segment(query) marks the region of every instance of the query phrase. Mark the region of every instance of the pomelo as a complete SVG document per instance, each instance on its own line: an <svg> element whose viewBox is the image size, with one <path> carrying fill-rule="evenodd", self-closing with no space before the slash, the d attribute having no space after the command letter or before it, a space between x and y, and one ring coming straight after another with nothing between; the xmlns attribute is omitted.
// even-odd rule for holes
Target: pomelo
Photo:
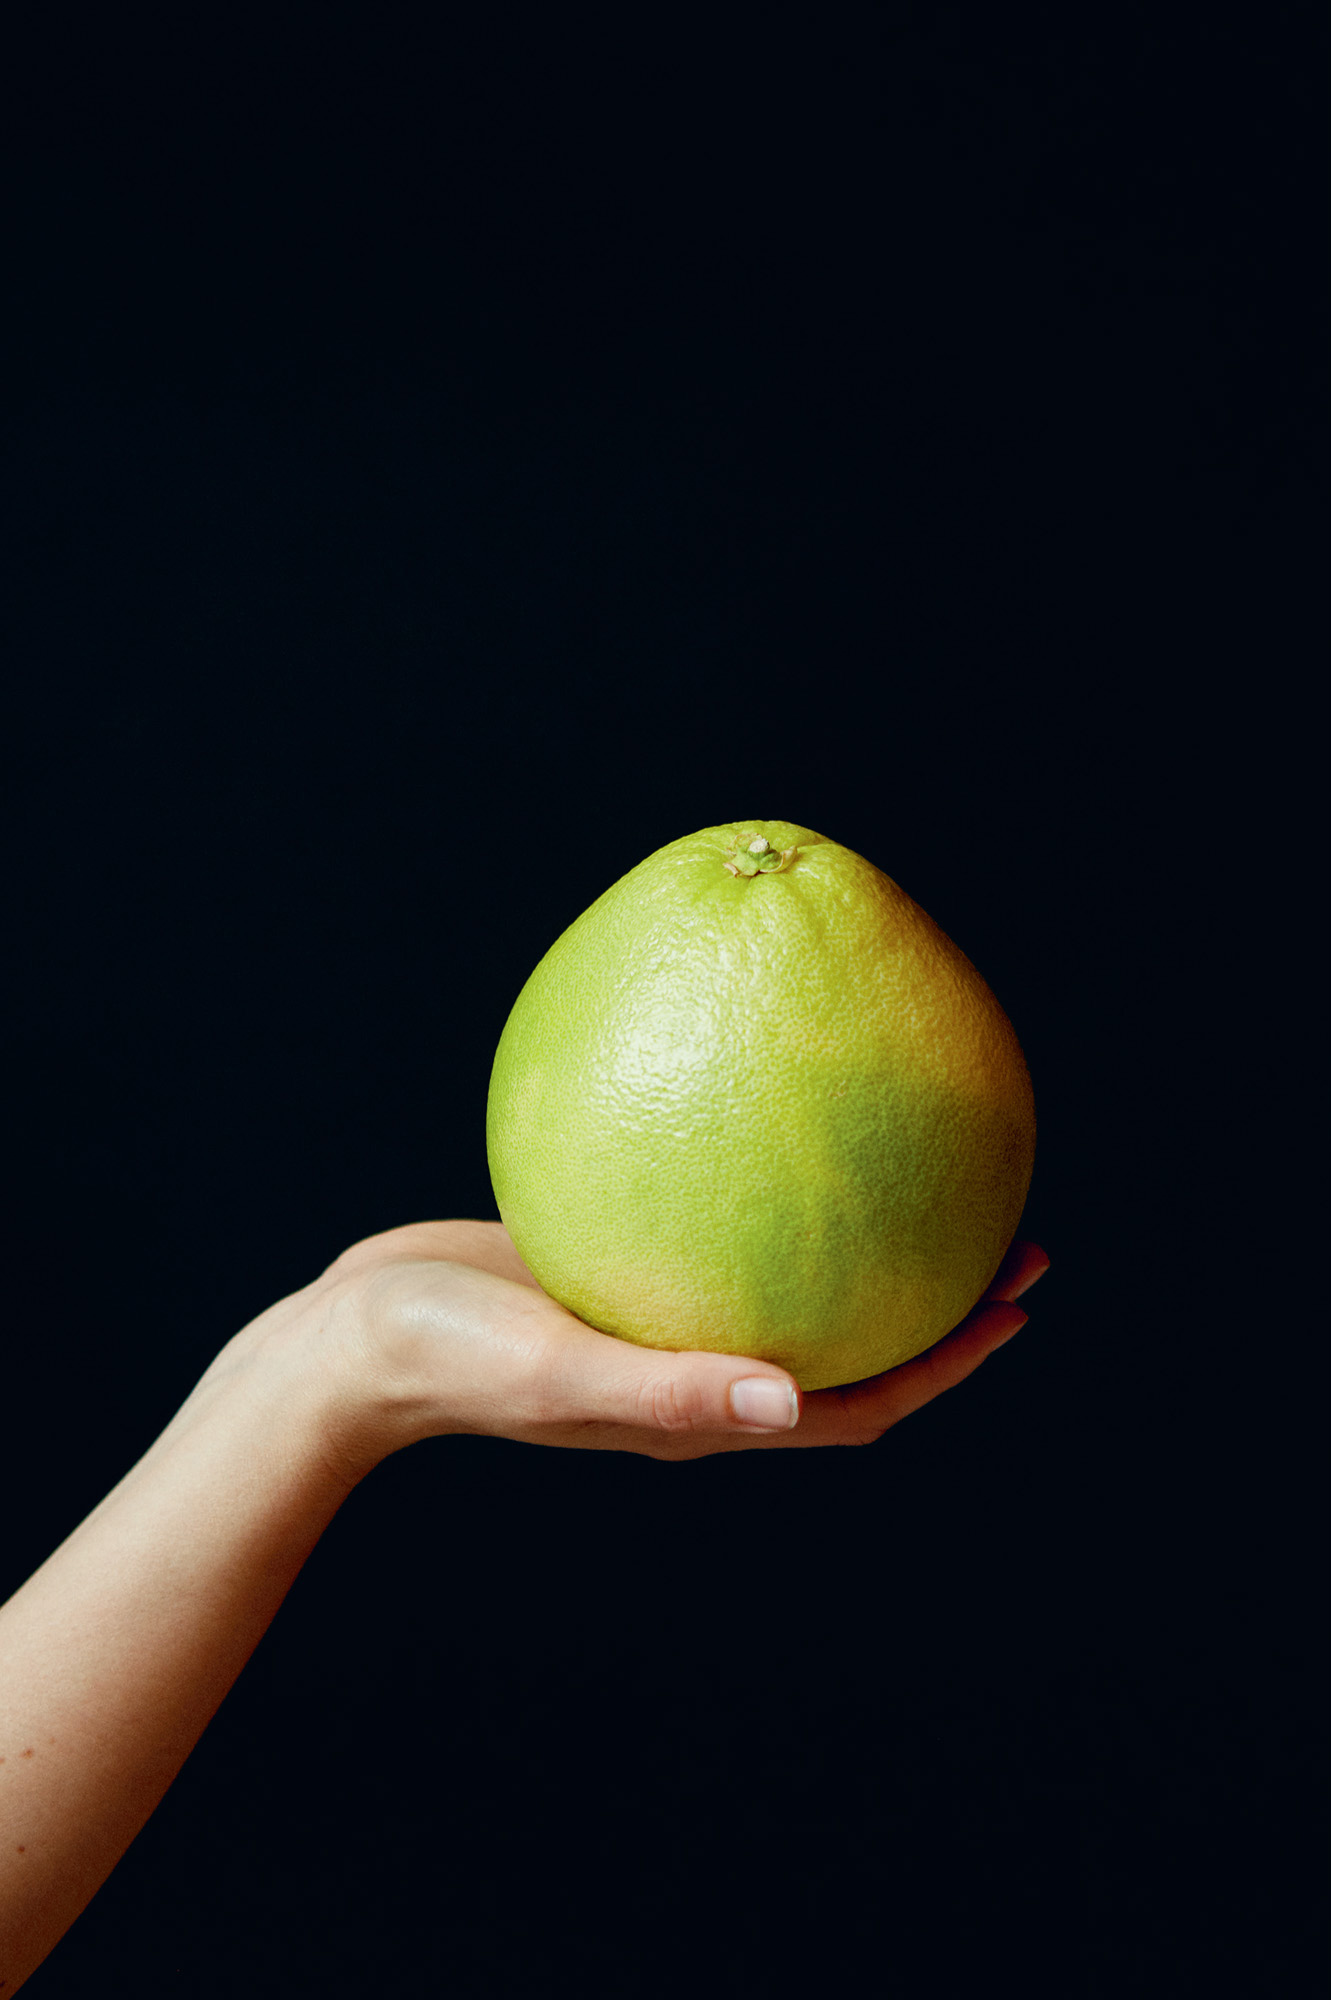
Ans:
<svg viewBox="0 0 1331 2000"><path fill-rule="evenodd" d="M972 963L898 885L856 852L789 821L745 820L708 828L662 847L613 884L554 943L523 986L498 1043L486 1109L489 1164L499 1211L521 1256L545 1291L594 1328L652 1348L718 1351L762 1358L788 1369L806 1391L859 1380L911 1359L955 1327L991 1283L1023 1212L1035 1154L1034 1099L1023 1053L1004 1011Z"/></svg>

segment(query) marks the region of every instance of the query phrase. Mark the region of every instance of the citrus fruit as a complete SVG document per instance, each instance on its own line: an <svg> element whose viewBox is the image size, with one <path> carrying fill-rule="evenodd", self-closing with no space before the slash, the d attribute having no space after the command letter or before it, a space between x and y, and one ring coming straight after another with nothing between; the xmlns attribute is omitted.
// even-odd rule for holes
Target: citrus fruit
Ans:
<svg viewBox="0 0 1331 2000"><path fill-rule="evenodd" d="M497 1045L487 1107L487 1145L495 1199L515 1246L542 1288L592 1327L646 1347L724 1352L765 1359L788 1370L806 1391L861 1380L917 1355L957 1325L988 1287L1017 1228L1032 1173L1035 1138L1033 1091L1019 1042L997 999L963 953L893 880L851 849L788 821L742 820L705 829L662 847L614 883L552 945L522 988Z"/></svg>

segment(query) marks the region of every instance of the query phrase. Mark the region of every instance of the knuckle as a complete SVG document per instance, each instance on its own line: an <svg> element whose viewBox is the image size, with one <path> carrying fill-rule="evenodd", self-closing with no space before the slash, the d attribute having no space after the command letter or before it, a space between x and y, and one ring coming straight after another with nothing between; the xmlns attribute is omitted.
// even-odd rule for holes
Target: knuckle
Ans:
<svg viewBox="0 0 1331 2000"><path fill-rule="evenodd" d="M639 1391L639 1419L642 1424L671 1436L685 1435L695 1430L702 1424L705 1414L704 1399L700 1384L681 1383L672 1377L666 1376L647 1381Z"/></svg>
<svg viewBox="0 0 1331 2000"><path fill-rule="evenodd" d="M374 1269L385 1261L385 1253L381 1240L374 1238L366 1238L346 1246L325 1269L321 1275L325 1279L340 1279L357 1276Z"/></svg>
<svg viewBox="0 0 1331 2000"><path fill-rule="evenodd" d="M345 1247L324 1269L321 1275L326 1278L343 1276L357 1268L364 1259L358 1258L357 1253L362 1247L358 1244Z"/></svg>
<svg viewBox="0 0 1331 2000"><path fill-rule="evenodd" d="M345 1275L391 1262L397 1257L426 1254L442 1257L451 1253L459 1240L459 1224L445 1222L431 1225L411 1224L391 1228L358 1240L347 1246L335 1257L323 1275Z"/></svg>

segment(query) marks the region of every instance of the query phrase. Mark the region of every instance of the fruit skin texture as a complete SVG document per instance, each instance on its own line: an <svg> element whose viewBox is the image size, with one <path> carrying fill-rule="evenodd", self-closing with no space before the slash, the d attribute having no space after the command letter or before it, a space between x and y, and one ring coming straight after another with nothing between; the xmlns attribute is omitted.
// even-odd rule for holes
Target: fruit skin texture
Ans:
<svg viewBox="0 0 1331 2000"><path fill-rule="evenodd" d="M1018 1040L997 999L963 953L901 888L859 854L792 822L748 820L705 829L661 848L616 882L552 945L519 994L497 1047L487 1106L487 1147L497 1206L519 1252L544 1290L594 1328L651 1348L726 1352L764 1359L789 1370L805 1391L859 1380L909 1360L948 1333L986 1291L1016 1230L1034 1169L1035 1121L1032 1086ZM769 849L756 863L747 850L760 839Z"/></svg>

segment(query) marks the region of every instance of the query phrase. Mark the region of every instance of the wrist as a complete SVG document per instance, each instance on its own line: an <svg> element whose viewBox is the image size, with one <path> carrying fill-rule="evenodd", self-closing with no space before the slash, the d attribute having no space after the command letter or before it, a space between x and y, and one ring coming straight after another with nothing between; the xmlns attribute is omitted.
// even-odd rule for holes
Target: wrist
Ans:
<svg viewBox="0 0 1331 2000"><path fill-rule="evenodd" d="M183 1442L253 1458L256 1463L283 1470L294 1486L307 1491L316 1513L327 1499L330 1513L377 1460L365 1450L363 1366L353 1329L354 1301L339 1295L349 1289L320 1280L270 1307L229 1339L139 1465L145 1467Z"/></svg>
<svg viewBox="0 0 1331 2000"><path fill-rule="evenodd" d="M277 1423L291 1453L316 1476L321 1468L343 1497L383 1459L421 1436L419 1387L392 1342L385 1341L375 1296L380 1276L376 1267L339 1261L312 1284L263 1313L222 1350L209 1373L226 1394L249 1399Z"/></svg>

